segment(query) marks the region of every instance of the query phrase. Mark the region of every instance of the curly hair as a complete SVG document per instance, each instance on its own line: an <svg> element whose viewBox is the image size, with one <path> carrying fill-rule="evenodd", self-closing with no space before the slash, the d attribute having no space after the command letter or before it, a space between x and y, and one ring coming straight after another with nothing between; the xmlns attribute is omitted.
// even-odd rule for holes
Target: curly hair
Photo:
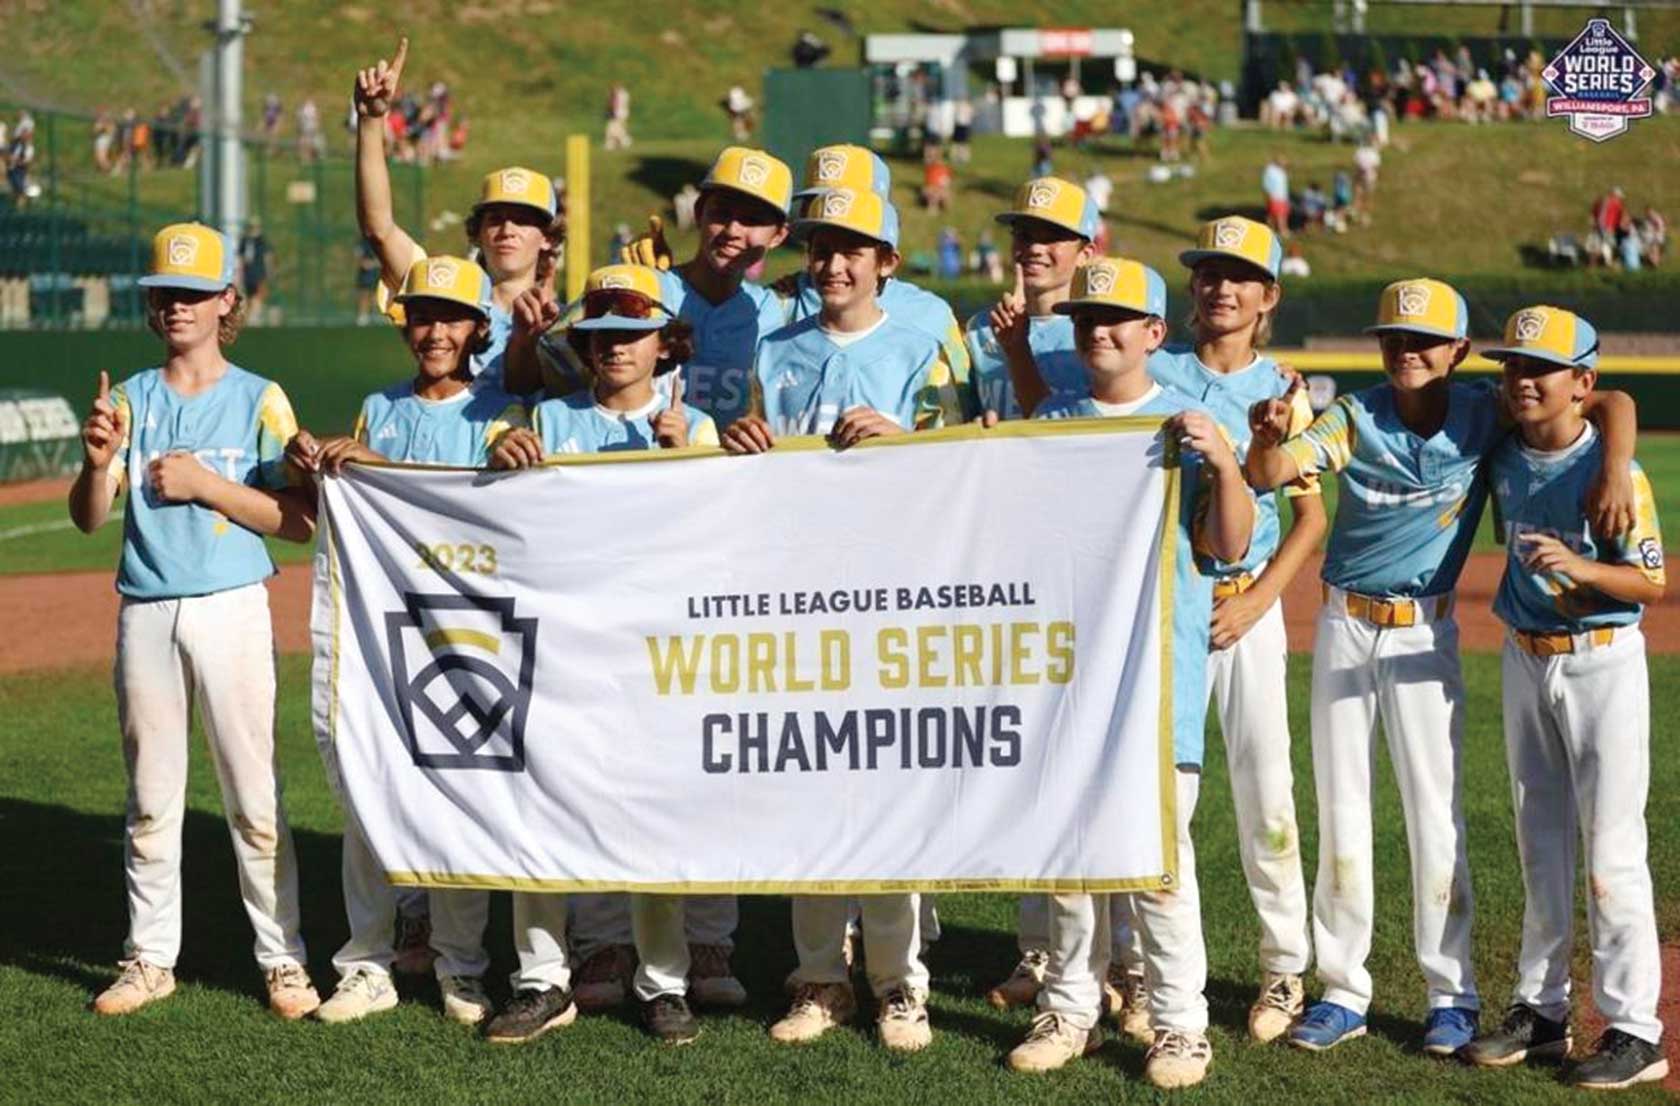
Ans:
<svg viewBox="0 0 1680 1106"><path fill-rule="evenodd" d="M539 282L546 281L557 265L567 234L567 215L563 209L558 211L543 230L544 242L536 263L535 277ZM469 251L479 251L479 236L483 228L483 211L481 207L471 212L463 224Z"/></svg>

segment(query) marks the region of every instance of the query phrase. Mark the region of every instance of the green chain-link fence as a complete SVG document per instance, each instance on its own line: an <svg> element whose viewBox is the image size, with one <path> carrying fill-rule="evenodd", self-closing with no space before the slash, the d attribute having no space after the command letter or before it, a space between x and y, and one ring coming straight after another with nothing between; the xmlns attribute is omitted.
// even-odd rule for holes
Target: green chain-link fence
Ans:
<svg viewBox="0 0 1680 1106"><path fill-rule="evenodd" d="M7 133L0 160L7 160L8 185L0 194L0 328L93 328L143 325L142 300L135 282L148 261L151 233L168 222L201 218L208 209L207 183L198 165L212 136L163 125L158 120L94 117L0 102L0 116ZM261 139L245 139L247 213L269 248L268 291L264 313L254 324L318 325L354 321L357 314L356 276L358 252L353 158L341 155L301 158L295 140L268 146ZM396 219L402 226L423 226L425 170L415 164L390 164ZM20 145L16 138L26 112L33 120L33 139ZM24 145L34 154L21 175L15 171Z"/></svg>

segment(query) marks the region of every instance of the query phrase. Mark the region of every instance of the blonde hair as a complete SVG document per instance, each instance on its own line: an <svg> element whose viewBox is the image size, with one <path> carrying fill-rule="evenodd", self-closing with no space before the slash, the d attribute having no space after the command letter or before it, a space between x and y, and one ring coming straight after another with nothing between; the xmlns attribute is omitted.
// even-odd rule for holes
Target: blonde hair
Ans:
<svg viewBox="0 0 1680 1106"><path fill-rule="evenodd" d="M1283 295L1283 285L1277 279L1266 279L1264 282L1268 288L1275 288L1277 292L1277 299L1271 307L1260 312L1254 324L1251 336L1251 346L1256 350L1263 349L1272 340L1275 315L1281 303ZM1199 330L1199 310L1192 286L1190 290L1191 310L1184 322L1195 341ZM1194 281L1194 272L1191 276L1191 286Z"/></svg>

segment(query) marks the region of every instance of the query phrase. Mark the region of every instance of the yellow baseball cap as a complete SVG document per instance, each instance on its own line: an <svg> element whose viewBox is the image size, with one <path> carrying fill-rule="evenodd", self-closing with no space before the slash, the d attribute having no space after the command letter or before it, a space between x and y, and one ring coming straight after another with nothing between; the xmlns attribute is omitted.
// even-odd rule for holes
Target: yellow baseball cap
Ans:
<svg viewBox="0 0 1680 1106"><path fill-rule="evenodd" d="M1166 285L1160 274L1151 267L1131 259L1102 257L1080 266L1075 270L1069 300L1053 305L1052 311L1057 314L1073 314L1079 307L1104 307L1115 308L1164 318L1166 314Z"/></svg>
<svg viewBox="0 0 1680 1106"><path fill-rule="evenodd" d="M405 277L402 288L394 298L398 304L424 299L438 300L466 306L487 320L490 316L492 287L490 279L483 269L471 260L444 255L420 259L413 263Z"/></svg>
<svg viewBox="0 0 1680 1106"><path fill-rule="evenodd" d="M1599 340L1595 328L1585 319L1566 309L1548 305L1537 305L1521 309L1509 317L1504 330L1504 345L1483 351L1483 356L1496 361L1519 355L1570 367L1593 369L1598 361Z"/></svg>
<svg viewBox="0 0 1680 1106"><path fill-rule="evenodd" d="M1028 180L1017 189L1011 209L994 217L998 223L1010 224L1021 219L1034 219L1068 230L1090 241L1096 239L1100 218L1095 203L1079 185L1052 176Z"/></svg>
<svg viewBox="0 0 1680 1106"><path fill-rule="evenodd" d="M819 147L810 154L807 160L801 190L793 194L794 199L804 198L832 188L846 188L856 191L872 191L885 200L890 200L890 170L882 158L873 151L857 145L840 144Z"/></svg>
<svg viewBox="0 0 1680 1106"><path fill-rule="evenodd" d="M899 237L899 218L895 207L875 192L846 189L830 189L810 199L801 218L794 220L793 232L802 239L818 227L829 226L852 231L880 242L896 250Z"/></svg>
<svg viewBox="0 0 1680 1106"><path fill-rule="evenodd" d="M166 225L154 236L152 259L147 274L136 282L143 287L177 288L217 293L234 282L236 252L223 234L203 224L189 222Z"/></svg>
<svg viewBox="0 0 1680 1106"><path fill-rule="evenodd" d="M1208 258L1228 257L1247 262L1263 271L1274 281L1279 275L1283 251L1277 236L1264 224L1239 216L1231 215L1204 223L1199 232L1196 247L1179 254L1180 263L1189 268Z"/></svg>
<svg viewBox="0 0 1680 1106"><path fill-rule="evenodd" d="M785 163L765 151L732 145L722 151L699 186L700 190L726 189L740 193L768 204L787 216L791 202L792 172Z"/></svg>
<svg viewBox="0 0 1680 1106"><path fill-rule="evenodd" d="M614 264L593 270L588 276L582 299L584 317L572 323L569 330L660 330L676 317L664 303L659 272L651 267L634 264Z"/></svg>
<svg viewBox="0 0 1680 1106"><path fill-rule="evenodd" d="M493 171L485 176L482 183L480 198L474 206L474 212L490 204L512 204L535 208L552 220L557 210L553 185L547 175L528 168L513 166Z"/></svg>
<svg viewBox="0 0 1680 1106"><path fill-rule="evenodd" d="M1378 334L1389 331L1411 332L1457 340L1466 337L1468 325L1468 308L1463 296L1444 282L1427 278L1413 278L1392 283L1385 288L1379 298L1377 324L1366 328L1366 332Z"/></svg>

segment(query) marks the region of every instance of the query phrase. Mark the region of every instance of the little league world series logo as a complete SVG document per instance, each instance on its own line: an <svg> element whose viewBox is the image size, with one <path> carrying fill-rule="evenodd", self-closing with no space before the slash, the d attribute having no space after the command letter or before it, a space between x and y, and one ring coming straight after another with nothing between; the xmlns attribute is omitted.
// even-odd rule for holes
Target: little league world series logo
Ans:
<svg viewBox="0 0 1680 1106"><path fill-rule="evenodd" d="M521 772L525 769L525 730L531 699L537 635L537 619L514 617L514 599L451 594L404 593L404 610L385 614L392 681L404 741L416 767Z"/></svg>
<svg viewBox="0 0 1680 1106"><path fill-rule="evenodd" d="M1653 103L1643 93L1657 73L1603 17L1589 20L1585 29L1542 70L1541 76L1556 95L1547 99L1547 115L1568 117L1571 132L1599 143L1625 133L1630 119L1650 117Z"/></svg>
<svg viewBox="0 0 1680 1106"><path fill-rule="evenodd" d="M1427 311L1430 298L1430 288L1420 283L1400 285L1396 294L1398 315L1409 317L1423 316Z"/></svg>

